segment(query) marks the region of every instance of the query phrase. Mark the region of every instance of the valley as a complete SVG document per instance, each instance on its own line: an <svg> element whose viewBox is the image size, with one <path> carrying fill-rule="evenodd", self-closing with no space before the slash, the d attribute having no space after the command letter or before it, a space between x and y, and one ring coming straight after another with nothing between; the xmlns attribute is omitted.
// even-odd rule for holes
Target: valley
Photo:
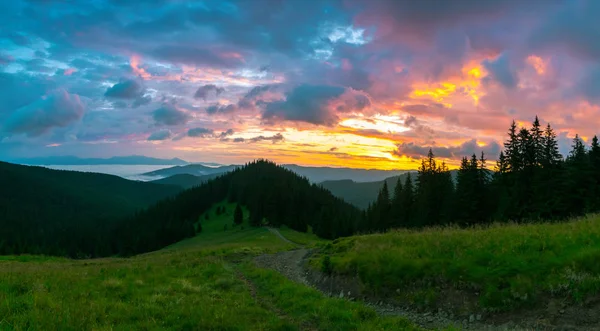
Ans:
<svg viewBox="0 0 600 331"><path fill-rule="evenodd" d="M316 290L293 282L274 271L259 268L252 262L254 257L295 248L265 228L251 228L247 222L231 228L232 205L223 204L226 211L217 217L214 208L206 212L214 216L204 225L205 231L196 237L158 251L127 258L112 258L85 260L28 256L0 257L0 317L0 328L19 330L32 329L103 329L126 330L138 329L263 330L346 330L350 329L371 330L391 329L404 330L420 330L410 322L400 317L379 317L374 310L359 303L325 296ZM294 233L308 244L322 241L311 235Z"/></svg>

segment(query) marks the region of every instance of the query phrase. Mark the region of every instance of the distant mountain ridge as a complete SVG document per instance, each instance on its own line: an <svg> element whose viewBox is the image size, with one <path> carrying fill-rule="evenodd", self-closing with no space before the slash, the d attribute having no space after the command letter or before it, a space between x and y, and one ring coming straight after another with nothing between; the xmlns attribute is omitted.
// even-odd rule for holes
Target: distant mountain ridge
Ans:
<svg viewBox="0 0 600 331"><path fill-rule="evenodd" d="M353 205L362 209L365 209L376 200L379 192L382 189L384 180L387 184L390 196L392 196L398 180L399 178L404 185L409 172L410 173L414 184L417 179L417 171L410 171L398 176L389 177L383 180L370 182L357 182L350 180L330 180L321 182L319 185L328 190L335 196ZM450 172L453 179L455 180L459 170L451 170Z"/></svg>
<svg viewBox="0 0 600 331"><path fill-rule="evenodd" d="M53 156L47 157L25 158L9 160L12 163L31 165L186 165L190 163L178 158L166 159L156 158L137 155L133 155L129 156L117 156L109 158L81 158L74 156Z"/></svg>
<svg viewBox="0 0 600 331"><path fill-rule="evenodd" d="M356 182L370 182L383 180L392 176L399 175L406 172L401 170L388 170L366 169L344 168L320 167L309 167L292 164L287 164L280 167L290 170L314 183L336 180L352 180ZM201 164L189 164L187 165L177 166L141 174L145 176L166 178L175 175L187 175L202 176L218 174L228 172L240 167L240 165L232 165L216 167L211 167Z"/></svg>
<svg viewBox="0 0 600 331"><path fill-rule="evenodd" d="M225 173L233 170L242 166L237 165L229 165L217 167L212 167L201 164L186 164L188 165L176 166L149 172L141 174L144 176L155 177L159 177L164 178L176 175L185 175L202 176L218 174Z"/></svg>

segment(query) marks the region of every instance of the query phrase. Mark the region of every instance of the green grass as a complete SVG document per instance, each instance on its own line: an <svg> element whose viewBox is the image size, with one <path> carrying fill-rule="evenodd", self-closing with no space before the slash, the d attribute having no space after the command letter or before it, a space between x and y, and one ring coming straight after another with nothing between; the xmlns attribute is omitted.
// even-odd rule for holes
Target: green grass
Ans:
<svg viewBox="0 0 600 331"><path fill-rule="evenodd" d="M249 225L247 217L248 211L243 207L244 217L244 222L240 225L233 225L233 212L236 205L232 203L226 203L224 202L214 206L206 213L200 216L200 221L202 224L202 232L196 236L177 243L166 248L165 251L182 250L190 249L194 250L201 249L205 249L201 254L219 254L250 253L257 254L274 252L296 248L280 240L275 240L272 234L265 228L256 228ZM225 207L225 213L216 216L216 211L217 207ZM205 218L205 214L209 215L208 219Z"/></svg>
<svg viewBox="0 0 600 331"><path fill-rule="evenodd" d="M250 262L252 257L265 252L274 252L294 248L263 228L237 227L224 230L223 225L232 221L225 215L205 221L205 230L197 236L162 250L129 258L113 258L89 260L74 260L32 256L0 257L0 330L388 330L416 330L414 326L402 319L377 316L374 311L357 303L326 297L319 292L288 280L276 272L257 268Z"/></svg>
<svg viewBox="0 0 600 331"><path fill-rule="evenodd" d="M422 330L404 319L395 317L380 318L373 309L367 307L362 304L341 299L324 297L320 292L311 288L299 285L287 279L274 271L256 268L246 263L241 269L256 286L257 294L261 301L274 306L282 310L282 314L285 319L292 321L294 325L302 325L307 329L330 330Z"/></svg>
<svg viewBox="0 0 600 331"><path fill-rule="evenodd" d="M283 227L278 228L279 232L285 237L291 241L298 244L309 247L313 247L328 243L330 241L319 237L312 233L311 229L306 233L295 231L285 226L281 226Z"/></svg>
<svg viewBox="0 0 600 331"><path fill-rule="evenodd" d="M399 298L417 304L428 304L436 301L440 288L457 288L480 294L477 306L500 310L510 310L518 307L543 305L543 297L554 296L579 302L588 296L600 293L600 216L591 216L585 219L561 224L500 225L487 228L464 229L450 228L430 229L419 232L403 231L353 237L337 240L325 247L319 256L310 262L313 266L320 269L325 257L329 255L334 273L346 275L358 275L362 283L375 293L395 293L394 289L401 289L404 296Z"/></svg>

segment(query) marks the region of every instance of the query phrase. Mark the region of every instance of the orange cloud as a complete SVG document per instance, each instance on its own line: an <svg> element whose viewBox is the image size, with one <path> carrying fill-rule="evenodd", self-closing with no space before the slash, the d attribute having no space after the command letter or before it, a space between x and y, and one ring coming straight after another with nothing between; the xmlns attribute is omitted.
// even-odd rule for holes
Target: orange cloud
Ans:
<svg viewBox="0 0 600 331"><path fill-rule="evenodd" d="M547 69L547 63L540 57L535 55L531 55L526 59L527 63L531 65L539 75L542 75L546 73Z"/></svg>
<svg viewBox="0 0 600 331"><path fill-rule="evenodd" d="M149 79L153 76L151 74L147 72L144 68L140 68L139 66L141 58L137 55L135 54L131 56L130 61L130 65L134 73L138 76L145 80Z"/></svg>

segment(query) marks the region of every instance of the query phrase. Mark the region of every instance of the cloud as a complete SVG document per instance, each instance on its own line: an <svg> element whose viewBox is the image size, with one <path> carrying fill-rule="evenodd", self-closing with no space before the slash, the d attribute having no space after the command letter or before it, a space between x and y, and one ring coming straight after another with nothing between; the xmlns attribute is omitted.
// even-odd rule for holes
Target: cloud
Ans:
<svg viewBox="0 0 600 331"><path fill-rule="evenodd" d="M206 113L210 115L219 114L224 114L231 113L237 110L237 106L233 104L225 105L219 104L215 104L206 108Z"/></svg>
<svg viewBox="0 0 600 331"><path fill-rule="evenodd" d="M278 133L272 136L264 136L262 135L255 137L249 139L250 142L269 141L274 142L272 143L280 142L286 139L284 137L281 133Z"/></svg>
<svg viewBox="0 0 600 331"><path fill-rule="evenodd" d="M233 129L229 129L225 131L220 133L218 136L222 140L227 138L227 137L232 135L234 134L234 130Z"/></svg>
<svg viewBox="0 0 600 331"><path fill-rule="evenodd" d="M156 124L161 124L171 126L181 125L187 123L191 118L189 114L173 105L166 104L161 107L155 110L152 114Z"/></svg>
<svg viewBox="0 0 600 331"><path fill-rule="evenodd" d="M398 1L376 0L366 2L355 0L349 0L355 10L360 11L355 21L362 26L373 25L380 26L376 37L391 40L406 39L414 41L425 38L434 38L436 33L445 29L449 29L459 26L472 26L489 25L508 16L519 18L527 14L531 16L542 13L563 1L557 0L533 0L525 2L517 0L508 0L504 1L488 0L473 1L469 0L441 1L434 2L428 1L396 0Z"/></svg>
<svg viewBox="0 0 600 331"><path fill-rule="evenodd" d="M172 132L169 130L164 129L153 133L146 139L149 141L161 141L166 140L172 137Z"/></svg>
<svg viewBox="0 0 600 331"><path fill-rule="evenodd" d="M281 84L270 84L266 85L256 86L251 89L238 100L237 105L237 109L248 110L252 111L257 109L257 107L263 107L267 102L281 99L280 92Z"/></svg>
<svg viewBox="0 0 600 331"><path fill-rule="evenodd" d="M496 159L500 152L501 146L496 141L492 141L482 147L479 146L476 139L471 139L457 146L444 147L417 145L419 144L413 142L407 143L402 143L397 145L397 150L393 152L399 156L406 156L418 159L426 156L431 148L435 156L443 158L448 158L457 159L475 154L479 156L482 150L488 159Z"/></svg>
<svg viewBox="0 0 600 331"><path fill-rule="evenodd" d="M190 137L208 137L213 136L214 132L214 130L206 128L199 127L197 128L193 128L188 130L187 135Z"/></svg>
<svg viewBox="0 0 600 331"><path fill-rule="evenodd" d="M144 96L136 98L132 104L132 108L137 108L141 106L149 104L152 100L153 99L149 96Z"/></svg>
<svg viewBox="0 0 600 331"><path fill-rule="evenodd" d="M194 95L194 98L199 99L203 99L205 102L207 98L209 93L210 92L214 92L217 98L221 93L222 93L226 90L225 89L221 87L217 87L216 85L212 84L207 84L198 88Z"/></svg>
<svg viewBox="0 0 600 331"><path fill-rule="evenodd" d="M170 61L170 62L196 66L219 67L229 68L238 66L244 63L242 56L231 56L226 53L220 54L208 49L191 46L172 46L166 45L158 47L150 53L159 59Z"/></svg>
<svg viewBox="0 0 600 331"><path fill-rule="evenodd" d="M575 84L573 92L575 94L583 97L587 100L600 106L600 65L586 72L583 77Z"/></svg>
<svg viewBox="0 0 600 331"><path fill-rule="evenodd" d="M34 102L18 109L9 116L4 124L4 131L15 134L22 133L32 137L39 136L50 131L53 128L65 127L80 120L85 112L85 108L78 95L70 94L64 90L58 90L53 93Z"/></svg>
<svg viewBox="0 0 600 331"><path fill-rule="evenodd" d="M595 61L600 57L600 44L597 37L600 33L600 27L597 23L597 13L600 12L600 2L593 0L571 1L564 2L564 6L547 19L542 21L540 25L532 32L528 39L529 46L534 50L547 50L555 52L558 47L579 58Z"/></svg>
<svg viewBox="0 0 600 331"><path fill-rule="evenodd" d="M301 85L288 92L284 101L275 101L266 104L265 110L262 115L263 119L272 120L278 120L297 121L330 126L338 122L337 112L343 112L360 111L370 106L370 100L364 93L348 88L332 86Z"/></svg>
<svg viewBox="0 0 600 331"><path fill-rule="evenodd" d="M124 80L112 86L107 89L104 95L109 98L128 99L134 99L142 97L144 93L144 87L136 80L131 79L127 80Z"/></svg>
<svg viewBox="0 0 600 331"><path fill-rule="evenodd" d="M485 60L481 63L489 73L489 77L486 78L495 80L503 86L507 88L511 89L516 87L518 83L518 79L516 71L511 65L509 57L507 53L503 53L493 61Z"/></svg>
<svg viewBox="0 0 600 331"><path fill-rule="evenodd" d="M12 56L11 56L3 54L0 53L0 64L6 65L7 64L15 60L14 59Z"/></svg>
<svg viewBox="0 0 600 331"><path fill-rule="evenodd" d="M272 136L264 136L262 135L250 138L242 138L240 137L232 139L234 143L241 143L243 142L254 143L262 141L271 141L272 143L276 143L281 142L285 140L284 136L280 133L278 133Z"/></svg>

